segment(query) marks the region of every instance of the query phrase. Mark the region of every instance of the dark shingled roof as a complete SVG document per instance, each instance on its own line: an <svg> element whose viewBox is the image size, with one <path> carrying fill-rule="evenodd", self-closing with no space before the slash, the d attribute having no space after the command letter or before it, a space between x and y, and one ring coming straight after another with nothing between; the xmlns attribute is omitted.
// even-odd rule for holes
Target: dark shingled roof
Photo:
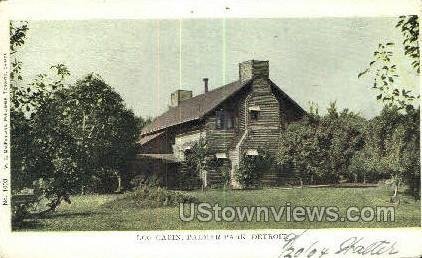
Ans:
<svg viewBox="0 0 422 258"><path fill-rule="evenodd" d="M159 132L147 135L141 138L138 142L139 143L142 145L158 137L164 133L163 131L161 132Z"/></svg>
<svg viewBox="0 0 422 258"><path fill-rule="evenodd" d="M248 84L249 84L250 80L242 83L239 81L235 81L203 94L191 98L181 102L178 106L172 107L167 111L153 120L152 122L143 128L141 135L149 134L163 129L172 126L199 119L209 112L216 108L221 103L229 97Z"/></svg>
<svg viewBox="0 0 422 258"><path fill-rule="evenodd" d="M178 106L172 107L167 111L153 120L151 123L144 127L141 133L141 142L146 142L159 136L159 131L166 128L187 122L199 119L216 108L220 104L225 100L250 83L253 80L248 80L244 82L235 81L208 92L191 98L181 102ZM271 84L276 90L280 92L284 99L297 107L298 112L302 113L306 113L302 108L273 82L269 80Z"/></svg>

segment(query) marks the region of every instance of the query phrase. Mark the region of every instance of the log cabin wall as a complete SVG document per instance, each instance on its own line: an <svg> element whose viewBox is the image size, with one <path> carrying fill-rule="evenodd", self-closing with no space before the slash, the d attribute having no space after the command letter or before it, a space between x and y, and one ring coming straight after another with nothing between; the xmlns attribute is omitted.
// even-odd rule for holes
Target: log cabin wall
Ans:
<svg viewBox="0 0 422 258"><path fill-rule="evenodd" d="M272 92L273 94L277 99L279 103L280 115L280 124L282 129L285 129L287 125L293 122L300 120L304 115L304 111L300 109L287 96L283 94L278 90L276 88L277 86L273 87L272 88Z"/></svg>
<svg viewBox="0 0 422 258"><path fill-rule="evenodd" d="M209 147L211 152L216 153L227 153L229 149L232 149L237 143L242 130L244 130L244 119L242 119L241 108L249 91L249 88L245 88L240 92L229 98L220 105L217 109L206 116L204 120L205 125L204 129L206 132ZM232 129L217 129L216 124L217 116L216 112L220 110L225 110L233 115L233 119L234 125Z"/></svg>
<svg viewBox="0 0 422 258"><path fill-rule="evenodd" d="M275 154L277 147L277 143L280 132L280 105L277 99L271 90L271 86L268 80L263 78L258 78L253 81L252 86L252 91L247 99L245 103L245 109L247 113L245 117L248 130L248 134L241 146L241 150L264 148ZM250 108L259 108L258 116L255 120L251 115Z"/></svg>
<svg viewBox="0 0 422 258"><path fill-rule="evenodd" d="M215 96L222 96L216 106L205 114L195 114L190 117L190 122L184 122L178 125L165 127L165 134L159 138L155 139L144 146L144 153L173 153L173 155L182 159L184 146L193 143L202 137L206 138L210 154L225 153L232 164L231 170L239 164L239 156L249 149L258 149L262 148L276 155L278 146L279 136L288 124L301 118L306 113L269 79L269 61L250 60L239 64L239 81L243 83L248 82L241 88L237 88L237 91L231 91L230 94L203 95L211 98L210 104ZM217 113L223 110L232 113L234 124L233 128L217 128ZM281 173L274 171L269 171L264 177L263 181L270 184L276 182ZM240 86L236 81L225 86L224 90ZM210 171L213 176L218 179L217 171ZM190 105L188 107L183 114L189 114ZM223 96L229 96L225 101ZM254 110L254 117L250 114Z"/></svg>

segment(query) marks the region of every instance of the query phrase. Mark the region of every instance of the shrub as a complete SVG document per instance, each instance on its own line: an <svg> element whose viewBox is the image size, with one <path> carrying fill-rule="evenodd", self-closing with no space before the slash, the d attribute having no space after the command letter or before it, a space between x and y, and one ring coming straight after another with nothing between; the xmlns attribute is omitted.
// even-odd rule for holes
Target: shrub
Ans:
<svg viewBox="0 0 422 258"><path fill-rule="evenodd" d="M13 195L12 197L11 208L12 226L15 227L20 227L24 221L26 219L30 217L31 215L31 211L36 203L38 199L33 199L32 196Z"/></svg>
<svg viewBox="0 0 422 258"><path fill-rule="evenodd" d="M242 157L238 168L235 174L236 180L240 183L242 187L246 188L259 187L262 176L265 172L273 168L273 166L275 163L274 159L269 153L262 149L258 150L259 155L253 156L246 155L245 152Z"/></svg>
<svg viewBox="0 0 422 258"><path fill-rule="evenodd" d="M224 188L228 187L230 183L231 176L230 173L231 169L231 165L230 160L226 159L218 159L214 157L208 161L206 169L208 172L215 171L221 178L221 184ZM221 186L220 185L216 185L219 186Z"/></svg>
<svg viewBox="0 0 422 258"><path fill-rule="evenodd" d="M222 182L224 187L228 187L230 184L231 175L230 174L231 168L226 164L221 164L221 166L218 166L217 169L218 173L220 174L222 178Z"/></svg>
<svg viewBox="0 0 422 258"><path fill-rule="evenodd" d="M180 203L197 203L198 201L196 198L190 195L175 191L168 190L158 187L149 187L145 186L133 192L124 195L124 197L115 200L110 202L103 205L103 207L111 209L117 209L121 207L148 208L154 208L170 206L176 206Z"/></svg>
<svg viewBox="0 0 422 258"><path fill-rule="evenodd" d="M176 173L177 174L175 178L175 188L182 190L192 190L200 188L201 184L202 184L201 179L198 174L196 170L196 164L192 162L190 161L192 160L187 160L182 162L179 168Z"/></svg>

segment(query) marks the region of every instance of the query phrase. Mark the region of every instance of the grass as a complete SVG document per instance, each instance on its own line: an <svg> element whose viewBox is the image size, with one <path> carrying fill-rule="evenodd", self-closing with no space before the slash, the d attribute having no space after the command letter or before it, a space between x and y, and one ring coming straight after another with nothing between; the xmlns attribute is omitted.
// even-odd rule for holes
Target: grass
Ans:
<svg viewBox="0 0 422 258"><path fill-rule="evenodd" d="M288 222L284 219L278 223L270 217L270 221L234 222L200 222L196 220L189 222L182 222L179 218L179 208L173 204L155 208L147 208L142 204L134 205L136 194L132 193L118 195L95 195L73 196L71 204L64 204L60 206L57 212L47 217L26 224L25 228L18 230L31 231L80 231L93 230L97 231L106 230L181 230L224 229L258 229L281 228L329 228L338 227L342 228L377 227L420 227L420 201L415 201L411 197L401 194L401 202L395 211L395 222L329 222L325 221L319 222ZM354 206L360 207L367 206L390 206L389 200L390 190L383 186L367 188L313 188L293 189L269 188L258 190L230 191L217 190L186 192L186 194L201 202L218 203L222 206L282 206L289 202L291 207L308 205L313 206L337 206L340 210L340 215L344 215L347 207Z"/></svg>

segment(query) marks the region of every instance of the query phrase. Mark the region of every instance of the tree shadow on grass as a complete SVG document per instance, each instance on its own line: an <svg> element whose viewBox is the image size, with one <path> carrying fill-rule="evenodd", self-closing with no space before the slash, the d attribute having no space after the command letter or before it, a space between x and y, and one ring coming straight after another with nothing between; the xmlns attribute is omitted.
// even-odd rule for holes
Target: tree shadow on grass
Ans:
<svg viewBox="0 0 422 258"><path fill-rule="evenodd" d="M46 214L41 217L35 218L38 219L45 219L64 218L78 218L89 217L95 215L102 214L106 214L106 212L100 211L87 211L83 212L62 212L52 213Z"/></svg>
<svg viewBox="0 0 422 258"><path fill-rule="evenodd" d="M375 188L379 186L378 184L368 184L352 183L349 183L345 184L337 184L329 186L329 187L334 188Z"/></svg>
<svg viewBox="0 0 422 258"><path fill-rule="evenodd" d="M92 211L89 211L85 212L67 212L53 213L45 214L41 216L34 216L25 220L17 225L12 225L12 231L18 231L37 230L41 230L45 229L45 225L43 222L44 220L53 219L74 219L87 218L95 215L102 214L106 214L106 212L101 212L97 211L93 212Z"/></svg>
<svg viewBox="0 0 422 258"><path fill-rule="evenodd" d="M33 219L27 219L20 223L15 225L12 224L12 231L23 231L32 230L41 229L43 225L38 221Z"/></svg>

